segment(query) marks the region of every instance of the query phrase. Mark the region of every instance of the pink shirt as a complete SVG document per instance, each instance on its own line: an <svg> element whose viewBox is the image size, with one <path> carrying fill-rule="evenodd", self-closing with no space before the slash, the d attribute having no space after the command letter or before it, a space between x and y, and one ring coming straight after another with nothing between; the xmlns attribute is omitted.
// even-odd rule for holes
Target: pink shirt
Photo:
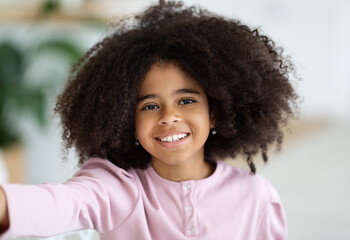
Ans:
<svg viewBox="0 0 350 240"><path fill-rule="evenodd" d="M204 179L179 182L169 181L159 176L151 166L145 170L133 169L126 171L116 166L107 160L91 158L77 173L64 184L52 183L47 183L39 185L21 185L9 184L3 186L8 200L10 227L1 237L8 238L36 236L45 237L88 228L96 229L99 233L102 240L111 239L155 240L204 239L226 239L247 240L254 239L269 240L286 239L286 224L285 215L278 194L266 179L257 175L253 175L246 171L232 167L221 161L217 161L216 171L209 177Z"/></svg>

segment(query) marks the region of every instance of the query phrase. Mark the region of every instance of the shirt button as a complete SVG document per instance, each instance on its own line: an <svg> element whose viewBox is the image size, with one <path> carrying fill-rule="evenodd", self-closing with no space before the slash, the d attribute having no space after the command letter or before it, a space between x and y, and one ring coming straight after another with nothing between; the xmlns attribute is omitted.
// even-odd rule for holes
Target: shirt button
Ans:
<svg viewBox="0 0 350 240"><path fill-rule="evenodd" d="M191 185L190 184L186 184L188 185L183 186L183 190L186 192L191 189Z"/></svg>
<svg viewBox="0 0 350 240"><path fill-rule="evenodd" d="M186 208L185 208L187 212L192 212L193 208L192 206L186 206Z"/></svg>
<svg viewBox="0 0 350 240"><path fill-rule="evenodd" d="M194 229L190 228L192 229L188 229L187 232L188 234L193 235L194 233Z"/></svg>

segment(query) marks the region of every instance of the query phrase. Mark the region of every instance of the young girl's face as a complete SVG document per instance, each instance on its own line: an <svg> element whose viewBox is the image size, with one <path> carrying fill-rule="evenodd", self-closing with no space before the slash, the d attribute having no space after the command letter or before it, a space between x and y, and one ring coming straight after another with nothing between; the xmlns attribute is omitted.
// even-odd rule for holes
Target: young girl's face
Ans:
<svg viewBox="0 0 350 240"><path fill-rule="evenodd" d="M135 115L135 120L136 136L140 143L151 155L152 164L165 167L178 166L189 163L197 164L204 161L204 145L208 137L210 130L213 126L210 115L208 101L206 95L197 82L189 77L178 67L174 65L162 66L154 65L146 75L140 87Z"/></svg>

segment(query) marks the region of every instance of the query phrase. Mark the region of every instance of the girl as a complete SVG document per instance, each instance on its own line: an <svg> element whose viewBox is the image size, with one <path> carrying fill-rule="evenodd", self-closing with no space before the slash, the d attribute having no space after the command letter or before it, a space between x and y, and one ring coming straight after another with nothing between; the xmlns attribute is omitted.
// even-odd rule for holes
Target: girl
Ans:
<svg viewBox="0 0 350 240"><path fill-rule="evenodd" d="M267 162L267 146L273 142L282 143L281 127L294 114L296 95L288 75L293 69L291 63L283 58L271 40L237 21L225 18L195 7L185 8L181 2L160 2L132 19L121 20L113 34L94 46L73 69L68 83L63 93L59 96L55 110L60 115L63 128L63 138L67 148L75 148L79 154L81 169L64 184L48 183L36 186L24 185L3 185L0 194L0 220L4 237L50 236L88 228L96 229L103 239L286 239L286 220L278 194L267 180L256 175L252 155L260 152ZM217 159L233 156L237 154L246 154L250 172L232 167Z"/></svg>

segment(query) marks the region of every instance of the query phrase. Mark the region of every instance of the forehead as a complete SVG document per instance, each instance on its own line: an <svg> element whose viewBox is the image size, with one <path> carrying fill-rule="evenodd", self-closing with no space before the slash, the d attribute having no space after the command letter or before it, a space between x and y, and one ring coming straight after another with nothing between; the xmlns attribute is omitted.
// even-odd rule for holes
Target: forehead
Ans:
<svg viewBox="0 0 350 240"><path fill-rule="evenodd" d="M191 88L201 92L203 92L202 88L199 85L196 80L187 75L182 69L177 66L173 64L167 65L153 65L145 76L144 80L142 82L140 87L139 94L140 95L148 93L163 93L169 90L172 90L186 88Z"/></svg>

